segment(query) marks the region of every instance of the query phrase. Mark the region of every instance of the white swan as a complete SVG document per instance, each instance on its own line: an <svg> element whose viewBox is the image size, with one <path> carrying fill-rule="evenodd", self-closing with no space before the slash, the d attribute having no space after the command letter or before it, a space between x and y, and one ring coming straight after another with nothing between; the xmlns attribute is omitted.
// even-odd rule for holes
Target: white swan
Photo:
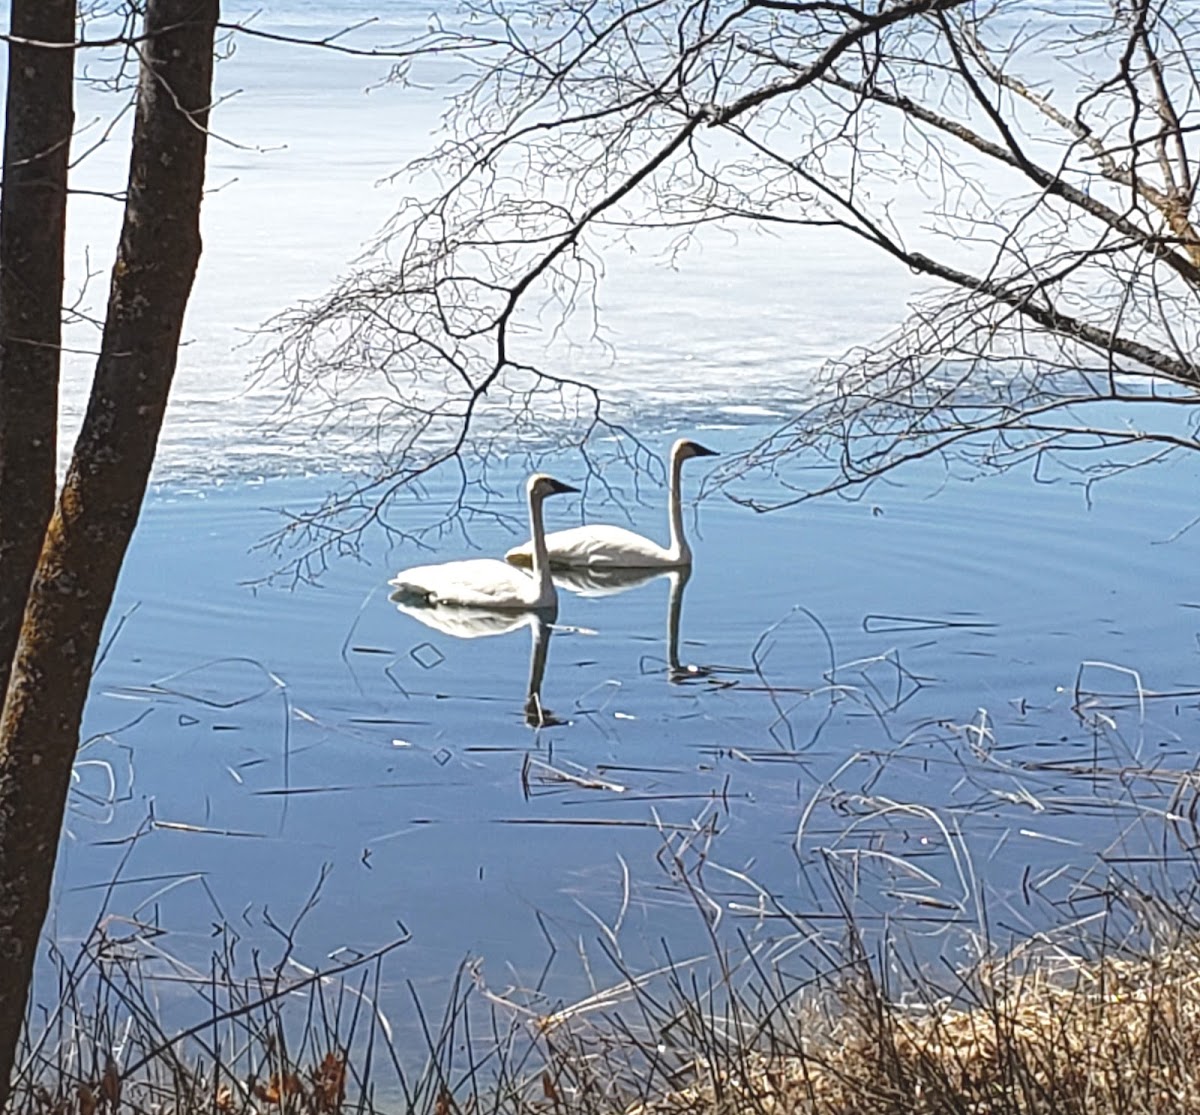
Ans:
<svg viewBox="0 0 1200 1115"><path fill-rule="evenodd" d="M718 455L713 451L689 439L680 439L673 444L670 456L669 511L670 545L665 548L649 539L621 527L605 524L587 525L553 533L545 538L545 545L552 567L667 568L689 566L693 555L684 534L681 495L681 472L683 462L691 457ZM515 565L530 566L533 552L530 542L507 551L506 560Z"/></svg>
<svg viewBox="0 0 1200 1115"><path fill-rule="evenodd" d="M543 474L532 474L526 484L531 536L533 540L532 576L494 558L473 559L416 567L402 571L388 582L398 590L401 599L414 604L455 606L496 610L545 610L557 607L557 597L547 558L542 507L544 499L553 494L575 492L579 490Z"/></svg>

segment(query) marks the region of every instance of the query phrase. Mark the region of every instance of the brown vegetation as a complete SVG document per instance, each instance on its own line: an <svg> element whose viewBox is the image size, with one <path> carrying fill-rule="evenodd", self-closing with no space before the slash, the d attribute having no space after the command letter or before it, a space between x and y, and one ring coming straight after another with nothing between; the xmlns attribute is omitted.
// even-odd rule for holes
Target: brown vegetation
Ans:
<svg viewBox="0 0 1200 1115"><path fill-rule="evenodd" d="M440 1023L428 1020L414 994L408 1023L389 1022L378 1008L382 966L390 949L326 975L284 976L284 967L235 979L228 948L207 975L175 968L172 978L200 995L207 1017L169 1036L159 1021L165 979L148 977L150 968L99 936L59 976L64 995L57 1016L24 1048L11 1106L12 1115L87 1115L118 1111L331 1114L343 1111L615 1115L847 1113L1155 1113L1200 1111L1200 943L1181 939L1138 956L1122 954L1110 941L1076 939L1087 956L1044 938L952 977L952 987L940 988L928 973L904 975L905 991L891 994L851 931L841 967L790 993L763 976L733 991L720 979L701 984L694 968L680 966L626 981L571 1007L538 1016L489 992L478 967L461 970Z"/></svg>

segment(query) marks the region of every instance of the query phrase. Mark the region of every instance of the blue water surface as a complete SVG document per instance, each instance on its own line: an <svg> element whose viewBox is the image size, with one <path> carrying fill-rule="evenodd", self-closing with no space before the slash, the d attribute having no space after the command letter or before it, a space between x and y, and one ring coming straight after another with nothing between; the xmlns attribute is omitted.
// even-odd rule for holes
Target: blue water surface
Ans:
<svg viewBox="0 0 1200 1115"><path fill-rule="evenodd" d="M385 582L398 567L432 558L367 538L359 555L334 561L317 585L251 587L280 564L275 554L251 548L280 522L275 509L311 505L342 477L235 483L199 490L164 484L150 496L124 572L90 706L49 933L62 944L85 935L104 900L115 924L161 925L175 954L200 958L218 927L265 945L319 892L296 937L309 964L366 952L410 932L398 975L435 986L468 954L505 979L533 981L552 946L602 939L614 926L632 966L711 947L708 932L761 934L790 963L804 965L791 918L835 919L840 892L869 924L909 925L932 955L960 953L987 897L994 933L1020 935L1056 922L1065 904L1088 902L1115 861L1162 848L1168 789L1136 788L1123 770L1190 771L1198 676L1194 536L1185 532L1196 471L1187 461L1106 482L1088 503L1078 485L1035 485L1018 473L965 484L914 472L853 502L831 498L766 515L713 495L689 519L698 557L682 597L676 671L667 668L668 577L610 596L579 596L564 589L541 684L544 726L526 723L532 630L466 640L442 633L396 611ZM471 531L478 550L451 535L433 559L502 552L517 536L485 521ZM635 528L665 537L664 494L650 486L628 510ZM519 518L523 463L492 475L498 505ZM744 429L700 432L727 455L757 433ZM552 527L578 521L579 507L566 497L546 506ZM579 964L563 962L558 994L584 987ZM542 462L569 481L578 463L567 457ZM695 462L686 489L698 490L704 462Z"/></svg>
<svg viewBox="0 0 1200 1115"><path fill-rule="evenodd" d="M1197 845L1191 794L1198 685L1195 502L1198 466L1186 457L1103 482L1087 497L1076 476L1020 472L968 481L919 464L850 501L831 497L764 516L714 491L690 518L697 563L682 593L676 653L668 647L669 578L610 595L563 594L540 682L542 724L527 722L532 629L464 640L421 624L388 601L387 578L404 565L501 552L521 536L485 514L418 551L370 534L313 582L290 586L286 558L255 547L293 511L313 506L365 466L351 438L319 440L303 421L265 434L282 389L247 376L266 343L253 334L271 315L326 292L415 187L399 172L432 145L458 74L443 60L408 85L382 84L391 63L243 36L221 67L204 222L205 248L153 487L122 577L87 713L46 938L68 951L100 924L181 971L206 972L215 939L325 968L406 935L382 989L392 1015L407 981L434 990L470 955L491 987L545 982L549 998L579 998L616 948L632 971L750 941L765 966L802 973L821 964L821 936L843 934L848 909L870 933L902 932L923 960L964 959L984 926L1001 942L1097 913L1115 877L1169 888ZM913 282L826 231L780 240L699 235L692 257L664 257L659 243L607 255L600 320L609 348L578 345L564 371L599 385L614 411L661 454L677 434L697 436L730 459L812 395L809 377L824 363L898 325ZM71 226L72 291L115 244L126 152L113 140L80 164ZM665 539L665 492L646 479L638 497L623 473L624 501L557 499L546 509L552 528L600 517ZM491 468L489 509L520 525L523 477L534 462L569 481L583 478L578 457L514 455ZM267 4L261 26L294 37L320 38L359 17L358 4ZM82 324L67 359L64 448L84 408L96 336ZM427 25L427 7L401 2L355 42L401 41ZM452 481L437 475L405 513L413 530L441 515ZM114 103L94 90L81 92L80 126L100 130ZM729 491L742 498L769 493L753 473ZM82 309L98 314L106 284L95 282ZM688 466L689 501L706 473L700 461ZM519 338L541 361L545 339L530 331ZM258 6L228 7L234 21Z"/></svg>

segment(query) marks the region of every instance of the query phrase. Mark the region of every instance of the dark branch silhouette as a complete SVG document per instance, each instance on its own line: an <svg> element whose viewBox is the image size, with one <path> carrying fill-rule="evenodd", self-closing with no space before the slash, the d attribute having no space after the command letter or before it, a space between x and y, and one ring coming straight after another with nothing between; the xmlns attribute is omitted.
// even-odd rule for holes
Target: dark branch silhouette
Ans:
<svg viewBox="0 0 1200 1115"><path fill-rule="evenodd" d="M901 328L830 360L798 388L808 400L783 427L715 474L732 494L748 468L768 467L781 490L760 509L859 486L906 462L930 456L985 471L1055 456L1094 477L1197 446L1190 407L1200 383L1200 231L1194 221L1200 79L1190 63L1200 32L1185 3L1139 1L1033 10L1013 0L982 6L947 0L866 3L648 2L614 11L587 1L526 0L501 7L467 5L456 27L436 26L407 49L414 59L454 57L464 74L438 146L408 169L415 182L437 186L407 201L354 274L324 299L280 317L266 374L286 384L288 419L318 412L324 427L379 438L379 474L291 523L275 541L303 564L355 543L373 525L419 540L392 505L433 470L454 461L466 495L502 439L561 449L607 432L604 383L567 377L541 359L548 338L587 325L596 344L603 338L597 303L607 249L645 229L673 230L680 250L705 226L770 227L801 247L806 228L836 228L928 281ZM464 506L449 507L435 529L449 529Z"/></svg>

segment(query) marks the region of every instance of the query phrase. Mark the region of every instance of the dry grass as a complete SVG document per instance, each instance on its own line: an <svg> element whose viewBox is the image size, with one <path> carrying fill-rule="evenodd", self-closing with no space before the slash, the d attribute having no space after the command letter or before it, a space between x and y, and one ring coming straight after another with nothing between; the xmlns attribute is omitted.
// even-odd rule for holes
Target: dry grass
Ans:
<svg viewBox="0 0 1200 1115"><path fill-rule="evenodd" d="M131 967L109 963L86 1005L72 986L53 1029L27 1049L10 1109L13 1115L94 1115L98 1112L214 1112L225 1115L267 1112L331 1115L344 1111L612 1115L932 1112L1120 1115L1200 1111L1200 945L1189 941L1138 959L1110 956L1082 961L1055 949L1027 950L957 978L953 995L919 982L902 999L885 994L861 952L839 971L789 995L749 983L735 996L717 982L701 986L679 969L625 982L583 1009L559 1011L551 1020L509 1010L461 972L446 1013L436 1025L422 1023L416 1048L395 1048L393 1032L370 1003L383 958L365 961L337 977L209 979L208 1018L195 1027L168 1034L156 1019L161 1004Z"/></svg>
<svg viewBox="0 0 1200 1115"><path fill-rule="evenodd" d="M480 966L464 966L450 987L444 1012L431 1022L414 993L406 998L404 1027L394 1026L379 1009L384 964L400 944L321 975L300 969L288 955L267 971L255 956L241 975L235 947L216 954L210 972L199 973L125 942L99 934L59 970L60 1002L52 1015L31 1020L10 1115L194 1115L338 1115L348 1111L454 1115L766 1115L910 1113L1122 1115L1200 1112L1200 943L1192 935L1130 955L1104 935L1075 933L1076 953L1043 937L938 984L926 969L897 969L895 949L869 954L850 925L823 974L789 988L758 964L753 949L626 977L578 1003L539 1013L531 999L503 998L487 988ZM165 1015L178 1016L180 988L192 999L192 1024L167 1026ZM884 970L903 993L880 982ZM621 969L620 953L610 948L607 957Z"/></svg>
<svg viewBox="0 0 1200 1115"><path fill-rule="evenodd" d="M593 913L603 964L584 957L588 980L611 968L616 981L571 1004L551 1001L540 991L489 987L481 963L465 964L445 990L445 1007L429 1016L429 997L395 981L404 941L317 973L296 963L297 931L320 895L320 883L289 927L274 925L281 948L269 962L226 928L209 963L199 970L168 954L166 935L154 927L109 921L70 957L55 954L57 983L29 1018L8 1115L341 1115L348 1112L429 1115L1121 1115L1200 1112L1200 773L1120 762L1121 750L1064 765L985 748L986 719L878 753L852 756L802 811L795 847L817 830L817 806L828 806L818 851L828 873L830 900L803 916L740 870L719 866L712 856L714 803L689 825L654 822L663 838L657 866L711 934L707 955L634 972L622 956L621 937L632 895L627 868L611 927ZM1025 887L1042 927L1073 919L1056 933L1038 932L1031 918L1008 930L1022 943L1001 953L984 942L973 965L937 968L930 956L987 929L989 904L958 826L975 809L996 829L1026 832L1032 817L1055 819L1085 806L1128 820L1093 864L1084 856L1057 900L1045 884ZM883 773L906 760L925 767L940 760L974 802L945 822L926 805L905 805L877 788ZM1067 876L1053 861L1043 865L1046 880ZM940 859L912 857L913 849L940 849ZM1044 838L1055 846L1060 834L1047 822ZM959 731L970 745L947 750Z"/></svg>
<svg viewBox="0 0 1200 1115"><path fill-rule="evenodd" d="M689 1066L694 1081L636 1105L638 1115L662 1112L797 1113L1081 1113L1128 1115L1135 1113L1200 1112L1200 946L1191 942L1139 960L1107 958L1085 963L1056 953L1010 958L977 975L971 1005L930 998L932 988L923 986L921 1002L897 1003L882 996L874 982L843 982L819 1010L810 1004L775 1022L753 1048L712 1050Z"/></svg>

